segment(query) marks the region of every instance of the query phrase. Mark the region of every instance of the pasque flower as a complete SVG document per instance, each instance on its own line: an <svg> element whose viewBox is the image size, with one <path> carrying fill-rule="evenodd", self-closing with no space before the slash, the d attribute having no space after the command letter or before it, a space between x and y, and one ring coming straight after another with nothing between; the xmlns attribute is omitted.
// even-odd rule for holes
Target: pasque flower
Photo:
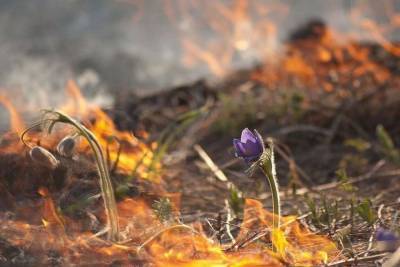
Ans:
<svg viewBox="0 0 400 267"><path fill-rule="evenodd" d="M273 216L273 231L279 231L280 225L280 214L281 216L280 201L279 190L276 172L274 154L274 147L272 139L268 139L268 148L264 147L263 139L255 129L253 132L246 128L242 131L240 139L233 139L233 143L237 157L241 157L248 163L251 165L248 171L252 172L253 168L259 167L266 177L266 180L271 190L273 202L273 213L278 216ZM277 252L279 250L278 246L274 243L274 248Z"/></svg>
<svg viewBox="0 0 400 267"><path fill-rule="evenodd" d="M383 251L393 251L397 249L400 245L400 237L394 232L390 230L379 227L376 232L375 236L376 240L377 249Z"/></svg>
<svg viewBox="0 0 400 267"><path fill-rule="evenodd" d="M400 239L395 233L389 230L382 228L378 228L376 232L376 240L379 241L399 241Z"/></svg>
<svg viewBox="0 0 400 267"><path fill-rule="evenodd" d="M235 153L237 157L241 157L248 163L257 161L260 158L264 151L264 145L261 137L257 131L252 132L247 127L242 131L240 139L233 139L233 144L235 149Z"/></svg>

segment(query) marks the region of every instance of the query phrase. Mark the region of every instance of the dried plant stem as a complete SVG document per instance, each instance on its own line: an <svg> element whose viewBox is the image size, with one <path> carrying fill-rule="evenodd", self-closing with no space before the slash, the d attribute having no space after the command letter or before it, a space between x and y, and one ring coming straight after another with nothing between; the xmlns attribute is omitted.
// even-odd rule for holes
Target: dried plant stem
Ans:
<svg viewBox="0 0 400 267"><path fill-rule="evenodd" d="M232 219L232 212L230 207L229 206L229 202L226 198L225 201L225 208L227 212L226 224L226 231L228 236L231 240L232 243L236 243L236 241L231 231L231 225L230 223Z"/></svg>
<svg viewBox="0 0 400 267"><path fill-rule="evenodd" d="M228 183L228 179L226 176L219 167L218 167L207 153L200 145L196 144L195 143L194 148L199 155L202 159L207 165L215 176L221 181L226 183L227 181Z"/></svg>
<svg viewBox="0 0 400 267"><path fill-rule="evenodd" d="M107 239L115 242L119 241L119 233L118 214L114 192L114 191L109 172L108 167L104 153L94 134L83 125L74 119L59 111L46 110L44 115L54 116L54 118L47 119L46 116L43 121L51 121L49 132L51 132L53 125L59 122L69 124L76 128L80 135L85 137L94 153L94 157L96 162L99 178L101 193L104 203L107 221L106 229L110 229L107 232Z"/></svg>
<svg viewBox="0 0 400 267"><path fill-rule="evenodd" d="M378 254L364 257L345 259L330 263L329 262L326 266L330 267L337 266L343 266L346 264L354 263L354 262L358 263L366 261L370 261L382 258L388 255L390 253L385 253Z"/></svg>
<svg viewBox="0 0 400 267"><path fill-rule="evenodd" d="M141 244L137 249L137 254L140 254L141 250L150 243L158 237L165 232L166 232L173 229L181 228L189 230L194 233L197 234L201 234L195 230L191 227L187 225L181 224L177 224L179 225L173 225L165 228L159 231L153 235Z"/></svg>

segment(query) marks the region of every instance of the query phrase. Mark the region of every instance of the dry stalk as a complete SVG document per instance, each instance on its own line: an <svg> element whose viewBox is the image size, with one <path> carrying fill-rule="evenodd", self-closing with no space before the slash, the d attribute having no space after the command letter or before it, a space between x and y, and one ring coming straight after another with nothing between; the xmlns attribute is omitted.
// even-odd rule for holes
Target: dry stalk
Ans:
<svg viewBox="0 0 400 267"><path fill-rule="evenodd" d="M59 111L51 110L44 110L44 116L41 122L34 125L23 132L21 136L21 139L23 143L29 146L24 140L25 134L34 127L41 125L46 127L49 134L56 123L61 123L68 124L74 127L81 136L85 137L94 153L100 182L101 193L104 203L107 221L107 225L104 231L100 231L101 234L107 232L107 239L111 241L118 242L120 238L118 219L118 214L114 192L113 186L111 180L107 162L103 150L94 134L79 122L67 115Z"/></svg>

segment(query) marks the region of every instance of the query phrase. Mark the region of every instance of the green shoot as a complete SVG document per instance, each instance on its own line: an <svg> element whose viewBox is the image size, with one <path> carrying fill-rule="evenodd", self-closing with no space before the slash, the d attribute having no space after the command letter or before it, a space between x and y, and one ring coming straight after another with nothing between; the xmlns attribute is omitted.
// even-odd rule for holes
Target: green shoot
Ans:
<svg viewBox="0 0 400 267"><path fill-rule="evenodd" d="M170 201L169 198L168 198L163 197L158 200L154 202L152 206L153 210L157 217L161 222L166 222L170 220L172 216L172 206Z"/></svg>
<svg viewBox="0 0 400 267"><path fill-rule="evenodd" d="M232 186L228 189L230 190L229 199L229 205L236 215L237 215L243 212L244 199L241 192L234 186Z"/></svg>
<svg viewBox="0 0 400 267"><path fill-rule="evenodd" d="M400 164L400 151L396 148L392 139L389 134L382 125L378 125L376 129L376 133L380 144L381 145L381 149L384 155L391 161L396 164Z"/></svg>
<svg viewBox="0 0 400 267"><path fill-rule="evenodd" d="M370 225L374 224L377 218L376 212L375 211L372 207L371 202L369 199L365 199L355 207L355 210L360 217L366 222Z"/></svg>

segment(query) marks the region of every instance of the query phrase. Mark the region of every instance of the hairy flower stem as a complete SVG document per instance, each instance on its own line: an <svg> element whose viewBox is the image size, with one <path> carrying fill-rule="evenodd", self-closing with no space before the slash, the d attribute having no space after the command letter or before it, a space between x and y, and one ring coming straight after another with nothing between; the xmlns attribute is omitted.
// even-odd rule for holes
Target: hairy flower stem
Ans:
<svg viewBox="0 0 400 267"><path fill-rule="evenodd" d="M102 198L103 198L107 221L107 239L118 243L120 237L118 219L118 214L114 191L104 153L99 143L94 134L83 125L74 119L59 111L48 110L50 111L45 111L45 115L54 116L56 117L49 119L51 123L48 131L51 132L52 128L57 122L64 123L74 126L81 136L82 135L87 140L92 150L93 150L98 172Z"/></svg>
<svg viewBox="0 0 400 267"><path fill-rule="evenodd" d="M273 214L274 212L273 221L273 230L281 228L280 227L281 210L280 201L279 189L278 185L276 171L274 155L273 144L272 140L268 140L269 148L266 153L266 158L260 161L260 166L263 172L266 177L271 190L273 202Z"/></svg>

